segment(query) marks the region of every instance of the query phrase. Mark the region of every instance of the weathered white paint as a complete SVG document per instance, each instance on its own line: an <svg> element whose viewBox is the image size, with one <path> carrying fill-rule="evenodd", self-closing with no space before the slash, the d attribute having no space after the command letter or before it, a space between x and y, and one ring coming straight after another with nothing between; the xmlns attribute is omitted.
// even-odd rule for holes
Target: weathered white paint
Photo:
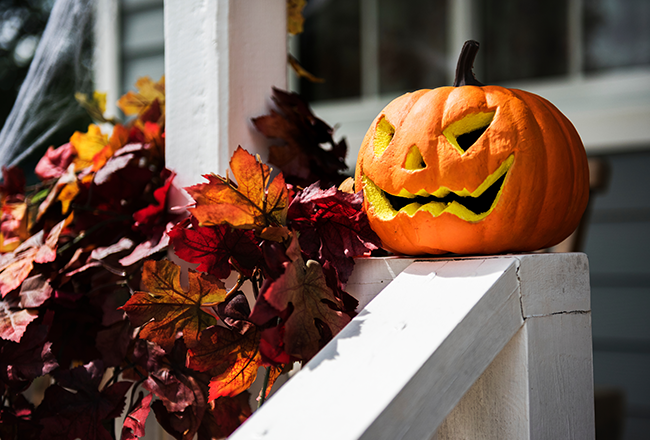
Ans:
<svg viewBox="0 0 650 440"><path fill-rule="evenodd" d="M521 299L524 326L492 363L439 428L436 440L470 439L592 439L594 435L592 351L588 261L584 254L534 254L518 256Z"/></svg>
<svg viewBox="0 0 650 440"><path fill-rule="evenodd" d="M594 430L590 319L586 256L579 254L537 254L419 261L405 267L392 259L357 259L355 273L347 287L351 293L361 292L362 302L380 288L383 280L395 279L346 328L233 435L231 439L430 439L438 429L437 440L469 438L486 439L594 439Z"/></svg>
<svg viewBox="0 0 650 440"><path fill-rule="evenodd" d="M384 258L362 258L356 259L356 268L350 277L346 286L346 290L354 296L359 302L357 310L362 310L373 298L393 281L396 277L416 260L414 257L388 257Z"/></svg>
<svg viewBox="0 0 650 440"><path fill-rule="evenodd" d="M240 145L252 153L266 154L265 141L250 123L250 118L267 113L272 87L286 88L286 0L165 0L164 8L165 22L166 125L166 165L177 172L176 183L182 187L202 181L201 175L207 173L225 174L232 152Z"/></svg>

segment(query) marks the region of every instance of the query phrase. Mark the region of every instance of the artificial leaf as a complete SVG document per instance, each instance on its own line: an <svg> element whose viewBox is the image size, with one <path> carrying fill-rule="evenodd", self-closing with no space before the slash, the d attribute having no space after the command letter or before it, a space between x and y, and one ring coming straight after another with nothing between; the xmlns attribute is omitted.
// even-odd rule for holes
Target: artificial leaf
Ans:
<svg viewBox="0 0 650 440"><path fill-rule="evenodd" d="M259 131L269 138L282 140L284 144L275 144L270 147L269 162L279 167L288 183L303 187L307 186L319 180L324 188L338 184L346 177L340 173L346 170L345 157L347 153L347 145L344 139L338 142L333 139L334 130L321 120L314 116L309 107L297 94L286 92L273 88L273 100L280 111L271 111L271 114L259 117L253 119L253 123Z"/></svg>
<svg viewBox="0 0 650 440"><path fill-rule="evenodd" d="M91 252L90 259L93 260L102 260L107 257L111 255L125 251L130 249L134 247L134 242L130 239L126 237L122 237L119 241L109 246L105 247L100 247L95 249Z"/></svg>
<svg viewBox="0 0 650 440"><path fill-rule="evenodd" d="M126 145L129 139L129 131L122 125L119 124L114 126L113 131L107 144L99 151L93 157L92 171L96 172L104 166L110 157L111 157L119 150Z"/></svg>
<svg viewBox="0 0 650 440"><path fill-rule="evenodd" d="M51 349L52 343L47 340L48 328L44 325L31 325L27 330L19 343L8 343L2 347L0 359L0 374L6 382L13 381L29 381L49 373L59 366Z"/></svg>
<svg viewBox="0 0 650 440"><path fill-rule="evenodd" d="M298 77L304 78L314 83L322 83L326 81L321 78L317 77L305 69L299 62L296 58L289 54L288 59L290 65Z"/></svg>
<svg viewBox="0 0 650 440"><path fill-rule="evenodd" d="M227 437L235 431L252 413L249 401L251 395L247 392L244 392L234 397L220 397L213 402L212 408L206 410L201 426L198 431L198 440L208 440L219 439Z"/></svg>
<svg viewBox="0 0 650 440"><path fill-rule="evenodd" d="M129 411L124 420L121 437L121 440L135 440L145 436L145 423L150 411L150 407L153 396L153 394L148 394L145 398L141 392L139 397L135 404L133 409Z"/></svg>
<svg viewBox="0 0 650 440"><path fill-rule="evenodd" d="M291 356L298 359L307 360L314 356L321 347L321 342L323 330L332 335L338 333L350 320L349 316L340 311L343 305L328 286L320 264L316 261L310 260L305 263L299 255L286 268L284 273L276 280L266 285L261 294L267 303L280 313L291 308L289 316L282 322L284 350ZM254 309L250 319L258 324L264 324L259 322Z"/></svg>
<svg viewBox="0 0 650 440"><path fill-rule="evenodd" d="M0 257L0 293L3 297L16 288L25 280L33 268L34 262L39 263L45 263L53 261L56 257L56 250L59 234L67 222L64 220L52 228L45 240L43 230L28 239L23 243L14 251Z"/></svg>
<svg viewBox="0 0 650 440"><path fill-rule="evenodd" d="M165 96L164 91L165 81L163 76L158 83L154 83L149 76L141 78L136 82L137 92L130 91L119 99L117 105L127 116L141 114L147 111L154 102L161 106L162 114L164 114L164 108Z"/></svg>
<svg viewBox="0 0 650 440"><path fill-rule="evenodd" d="M189 345L195 344L201 331L215 323L214 318L200 309L204 304L222 302L226 296L226 292L221 282L212 276L198 273L189 269L189 290L185 292L180 283L180 267L167 260L160 261L146 261L144 267L142 275L142 282L146 291L136 292L121 309L125 310L129 318L134 326L142 326L139 337L159 344L166 350L170 350L173 346L178 333L182 333L185 342Z"/></svg>
<svg viewBox="0 0 650 440"><path fill-rule="evenodd" d="M215 326L204 333L196 346L191 348L188 352L188 367L200 371L209 371L213 376L210 382L209 393L209 401L214 400L222 396L235 396L249 388L256 378L258 369L262 364L262 359L259 350L259 332L253 328L243 334L223 327Z"/></svg>
<svg viewBox="0 0 650 440"><path fill-rule="evenodd" d="M130 266L150 256L167 249L169 242L169 236L166 232L166 230L171 228L171 223L169 223L166 229L162 227L157 228L152 234L150 239L142 242L136 246L130 254L120 259L119 263L124 266Z"/></svg>
<svg viewBox="0 0 650 440"><path fill-rule="evenodd" d="M302 33L303 29L304 18L302 15L302 11L306 4L306 0L287 0L287 29L288 33L292 35L296 35Z"/></svg>
<svg viewBox="0 0 650 440"><path fill-rule="evenodd" d="M19 297L20 295L20 306L24 308L33 308L41 306L45 301L51 297L53 289L48 280L41 274L37 274L24 280L20 287Z"/></svg>
<svg viewBox="0 0 650 440"><path fill-rule="evenodd" d="M300 247L309 257L324 264L328 260L337 271L342 282L346 283L353 270L354 262L353 257L370 255L371 251L379 248L380 240L371 229L365 213L362 208L363 202L363 193L351 194L342 192L333 187L322 191L317 184L313 184L300 193L292 202L288 212L289 226L299 232Z"/></svg>
<svg viewBox="0 0 650 440"><path fill-rule="evenodd" d="M282 374L291 370L287 368L287 365L272 365L266 367L268 370L268 380L267 385L265 390L261 389L257 399L259 402L262 398L262 393L265 391L264 399L268 398L276 381L279 377Z"/></svg>
<svg viewBox="0 0 650 440"><path fill-rule="evenodd" d="M141 230L146 233L151 233L165 212L168 193L175 175L173 172L169 172L169 176L165 180L164 185L156 189L153 194L155 202L140 210L134 213L133 216L135 223L134 227Z"/></svg>
<svg viewBox="0 0 650 440"><path fill-rule="evenodd" d="M128 320L123 321L117 321L107 328L101 330L97 333L96 344L97 349L100 351L102 360L107 367L119 366L125 357L134 332Z"/></svg>
<svg viewBox="0 0 650 440"><path fill-rule="evenodd" d="M45 155L40 160L36 166L35 173L41 180L47 180L61 177L61 176L72 162L76 153L74 149L70 143L66 143L56 149L49 147Z"/></svg>
<svg viewBox="0 0 650 440"><path fill-rule="evenodd" d="M338 188L340 192L341 191L345 193L353 194L355 193L354 188L354 179L355 178L349 177L341 183Z"/></svg>
<svg viewBox="0 0 650 440"><path fill-rule="evenodd" d="M230 260L250 275L261 259L262 255L259 245L252 231L238 229L234 229L227 225L207 226L201 227L195 218L191 216L191 219L176 225L169 233L170 238L177 256L190 263L199 263L197 270L206 272L222 279L227 278L231 272Z"/></svg>
<svg viewBox="0 0 650 440"><path fill-rule="evenodd" d="M78 171L92 165L93 157L98 153L108 144L108 136L103 134L97 125L92 124L89 125L87 133L75 132L70 139L70 143L73 147L77 156L73 161L75 164L75 170Z"/></svg>
<svg viewBox="0 0 650 440"><path fill-rule="evenodd" d="M147 376L150 372L154 372L160 369L165 356L165 351L158 345L142 339L136 339L131 342L125 361L130 364L135 365L135 370L128 369L124 371L123 375L125 379L135 381Z"/></svg>
<svg viewBox="0 0 650 440"><path fill-rule="evenodd" d="M37 312L33 310L24 309L20 307L18 299L11 296L8 296L0 300L0 338L15 342L20 342L30 322L37 318Z"/></svg>
<svg viewBox="0 0 650 440"><path fill-rule="evenodd" d="M233 183L228 179L213 175L205 175L209 182L192 186L186 189L196 202L196 207L188 209L198 220L201 226L222 224L226 223L236 228L260 230L268 226L283 226L288 199L288 192L281 173L270 182L271 169L256 157L239 147L232 156L230 166L237 183Z"/></svg>
<svg viewBox="0 0 650 440"><path fill-rule="evenodd" d="M59 193L57 200L61 202L62 210L62 215L67 213L72 202L76 197L80 190L77 179L72 180L63 187Z"/></svg>
<svg viewBox="0 0 650 440"><path fill-rule="evenodd" d="M92 97L89 98L88 95L79 92L75 93L75 98L82 108L86 110L91 118L95 121L103 123L108 122L113 123L117 122L112 118L107 118L103 115L106 111L106 102L107 94L99 91L94 91Z"/></svg>
<svg viewBox="0 0 650 440"><path fill-rule="evenodd" d="M50 191L44 201L39 206L36 221L40 221L43 216L58 198L60 192L69 185L73 185L79 188L76 182L77 180L77 176L75 172L75 165L71 163L65 171L61 175L54 186Z"/></svg>
<svg viewBox="0 0 650 440"><path fill-rule="evenodd" d="M217 316L229 327L237 329L242 334L248 331L253 324L248 320L250 315L250 307L244 292L238 291L233 294L230 294L225 301L217 305L216 310Z"/></svg>
<svg viewBox="0 0 650 440"><path fill-rule="evenodd" d="M0 253L10 252L16 249L23 241L29 237L28 219L27 210L27 203L23 201L17 202L6 202L1 206L0 229Z"/></svg>
<svg viewBox="0 0 650 440"><path fill-rule="evenodd" d="M0 186L0 192L2 195L3 201L8 197L19 195L24 195L26 181L24 173L21 168L14 166L8 167L2 166L3 183Z"/></svg>
<svg viewBox="0 0 650 440"><path fill-rule="evenodd" d="M122 410L125 402L125 395L131 386L131 382L117 382L100 391L99 387L104 370L92 363L56 374L58 383L49 387L45 393L45 397L38 409L43 427L42 438L51 438L95 440L111 440L112 437L103 425L103 421L118 417Z"/></svg>
<svg viewBox="0 0 650 440"><path fill-rule="evenodd" d="M184 410L195 403L197 395L201 393L193 388L192 384L187 384L183 377L178 377L174 372L169 369L165 368L150 374L143 384L144 388L154 394L161 399L168 411L173 412L179 412Z"/></svg>

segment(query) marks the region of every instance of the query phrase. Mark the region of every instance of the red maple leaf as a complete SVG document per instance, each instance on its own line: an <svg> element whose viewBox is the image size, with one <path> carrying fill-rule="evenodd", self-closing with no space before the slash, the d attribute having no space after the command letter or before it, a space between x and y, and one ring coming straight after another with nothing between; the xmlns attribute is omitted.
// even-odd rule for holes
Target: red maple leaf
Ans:
<svg viewBox="0 0 650 440"><path fill-rule="evenodd" d="M347 169L345 158L347 151L347 145L344 139L338 142L333 139L334 130L323 121L314 116L308 105L299 95L273 88L273 100L278 107L280 112L272 111L270 115L254 118L253 122L257 129L269 138L285 141L283 145L274 144L270 147L269 162L279 167L286 177L287 181L292 184L305 187L317 181L326 187L338 184L346 178L341 172ZM329 148L322 148L325 144Z"/></svg>
<svg viewBox="0 0 650 440"><path fill-rule="evenodd" d="M200 227L195 217L187 220L176 225L169 233L176 255L186 261L199 264L197 270L206 272L219 278L224 279L230 275L232 267L230 262L231 258L237 267L245 271L245 275L250 276L262 257L262 253L254 234L251 230L234 229L227 225L210 226Z"/></svg>
<svg viewBox="0 0 650 440"><path fill-rule="evenodd" d="M51 372L59 366L51 349L52 343L46 340L48 332L47 326L43 325L31 325L27 330L19 343L8 343L2 346L0 353L0 375L5 383L30 381Z"/></svg>
<svg viewBox="0 0 650 440"><path fill-rule="evenodd" d="M212 408L206 410L201 426L198 431L198 440L204 440L220 439L227 437L239 427L252 413L249 401L251 395L246 391L234 397L220 397L213 402Z"/></svg>
<svg viewBox="0 0 650 440"><path fill-rule="evenodd" d="M341 311L344 305L342 301L336 297L328 285L321 266L316 260L310 260L305 263L295 243L296 238L287 253L292 262L287 265L284 273L277 279L265 285L261 293L265 303L277 311L277 316L283 316L280 325L284 352L293 358L307 360L314 356L324 343L343 328L350 320L349 316ZM256 313L259 304L256 304L250 319L257 324L262 325L266 319L265 313Z"/></svg>
<svg viewBox="0 0 650 440"><path fill-rule="evenodd" d="M227 178L214 175L204 175L209 182L192 186L186 189L196 202L196 207L188 209L198 220L201 226L211 225L228 224L232 227L246 229L255 229L260 232L269 227L282 227L285 221L286 209L288 202L288 191L282 175L278 175L271 181L271 169L256 157L239 147L232 156L230 164L236 183Z"/></svg>
<svg viewBox="0 0 650 440"><path fill-rule="evenodd" d="M133 215L133 219L136 221L134 227L146 233L151 233L156 225L160 222L166 208L167 195L168 193L175 175L174 173L165 169L161 176L165 178L164 185L156 189L153 193L153 195L155 202L142 209L137 211Z"/></svg>
<svg viewBox="0 0 650 440"><path fill-rule="evenodd" d="M345 193L334 187L324 190L313 184L300 193L292 202L289 208L288 217L289 226L300 233L299 237L301 248L310 258L318 261L322 264L329 261L336 270L341 281L345 284L352 272L354 264L353 257L365 255L370 255L371 251L379 248L380 241L370 227L365 213L362 208L363 202L363 196L361 192L354 194Z"/></svg>
<svg viewBox="0 0 650 440"><path fill-rule="evenodd" d="M41 438L58 439L110 440L113 438L103 425L104 421L118 417L121 413L125 402L125 395L131 386L132 382L118 382L106 387L100 391L99 387L104 371L100 363L91 363L69 370L65 370L55 375L58 383L49 387L46 391L44 399L37 411L43 427Z"/></svg>
<svg viewBox="0 0 650 440"><path fill-rule="evenodd" d="M125 310L132 324L137 327L142 326L139 336L158 344L167 351L171 350L178 334L182 333L183 338L188 345L195 344L200 333L206 328L216 323L215 318L200 309L207 304L217 304L225 299L226 293L222 283L212 276L198 273L192 270L189 271L189 290L185 292L180 283L180 267L167 260L160 261L146 261L142 275L142 282L146 291L136 292L121 309Z"/></svg>

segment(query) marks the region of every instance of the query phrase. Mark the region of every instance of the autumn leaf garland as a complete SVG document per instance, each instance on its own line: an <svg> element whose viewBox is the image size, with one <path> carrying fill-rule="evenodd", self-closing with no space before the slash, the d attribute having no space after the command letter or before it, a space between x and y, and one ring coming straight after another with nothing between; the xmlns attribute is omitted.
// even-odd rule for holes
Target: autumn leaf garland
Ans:
<svg viewBox="0 0 650 440"><path fill-rule="evenodd" d="M186 219L167 209L175 174L164 167L164 81L139 80L138 91L126 94L118 104L135 118L123 125L103 117L102 99L81 99L99 122L116 124L109 136L94 124L85 133L75 132L67 144L48 150L35 169L41 183L27 191L21 171L15 168L3 170L4 182L0 186L0 390L4 398L0 407L0 437L13 439L64 438L116 438L108 427L126 407L121 439L138 439L144 435L144 421L152 412L165 430L180 440L225 438L251 414L249 389L260 371L264 371L266 387L259 397L262 402L281 373L296 361L307 362L354 316L358 302L344 290L354 264L353 256L368 255L380 245L362 212L362 194L348 194L330 186L343 180L345 142L333 142L331 128L316 118L297 95L274 90L278 111L254 120L258 128L276 142L270 154L281 172L274 175L270 167L241 147L233 154L227 176L205 175L205 181L185 189L194 199ZM54 378L38 407L21 394L35 379L47 373ZM185 274L179 266L164 257L170 245L177 257L197 266ZM330 150L321 148L322 142L333 145Z"/></svg>

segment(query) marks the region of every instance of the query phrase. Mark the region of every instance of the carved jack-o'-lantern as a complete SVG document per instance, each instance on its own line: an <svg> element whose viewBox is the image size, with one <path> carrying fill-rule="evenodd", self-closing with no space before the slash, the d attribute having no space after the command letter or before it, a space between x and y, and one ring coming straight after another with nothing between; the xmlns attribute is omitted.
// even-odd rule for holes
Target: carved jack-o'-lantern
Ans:
<svg viewBox="0 0 650 440"><path fill-rule="evenodd" d="M365 136L358 158L355 181L357 190L363 189L365 200L364 205L372 227L388 249L405 254L474 253L486 254L490 253L531 251L555 245L568 236L577 226L586 207L588 198L588 169L584 147L573 125L557 108L541 97L524 91L483 85L474 78L472 66L479 44L470 40L464 46L458 63L455 86L412 92L395 99L378 115Z"/></svg>

